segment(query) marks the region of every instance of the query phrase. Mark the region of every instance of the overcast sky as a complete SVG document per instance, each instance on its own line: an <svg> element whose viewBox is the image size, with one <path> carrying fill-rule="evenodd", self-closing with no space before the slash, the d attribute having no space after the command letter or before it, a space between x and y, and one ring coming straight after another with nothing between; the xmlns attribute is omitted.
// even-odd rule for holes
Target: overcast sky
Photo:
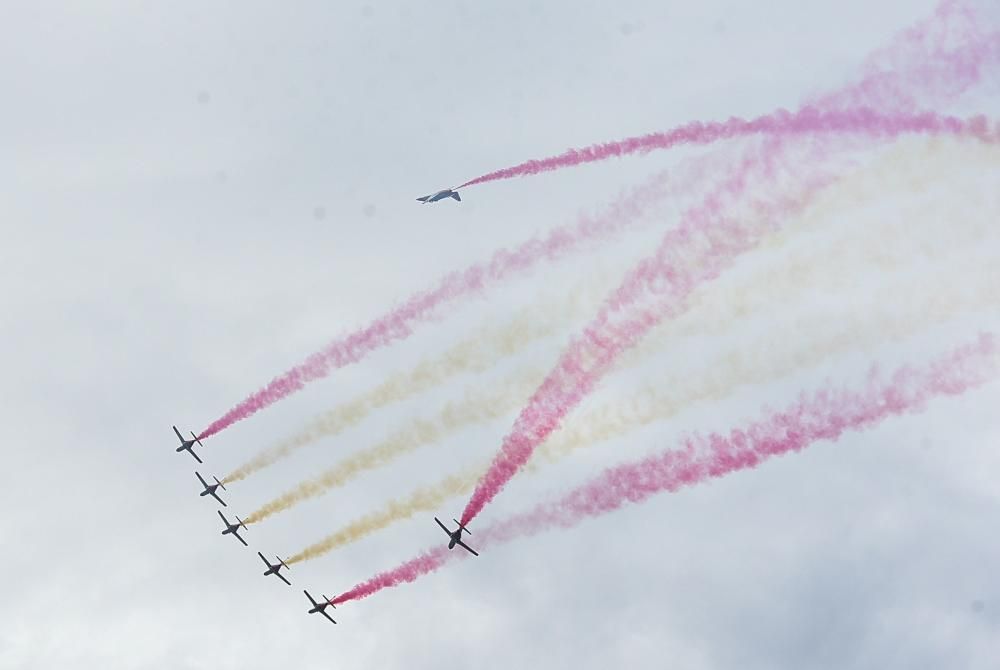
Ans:
<svg viewBox="0 0 1000 670"><path fill-rule="evenodd" d="M427 514L321 558L292 566L292 589L268 576L254 553L290 555L387 500L494 453L515 414L478 425L247 531L250 549L222 536L214 501L199 498L193 459L178 453L170 425L198 431L272 377L446 273L603 205L692 152L650 155L469 189L462 200L421 207L413 198L521 160L701 119L756 115L797 104L855 79L867 55L934 8L931 0L808 2L434 2L52 2L6 2L0 10L0 243L3 457L0 473L0 668L371 668L375 667L990 668L1000 656L999 385L928 404L926 410L718 481L558 531L492 549L417 582L337 609L338 626L307 614L301 588L331 596L445 538ZM788 323L799 317L880 314L870 296L898 285L906 296L975 279L1000 250L995 230L999 169L986 158L963 170L961 149L950 147L940 165L897 160L936 184L918 194L901 187L876 202L853 202L750 259L718 289L736 291L741 278L801 256L822 265L827 250L914 217L914 257L867 258L861 241L810 290L764 302L759 313L683 342L609 378L587 403L612 406L679 374L707 374L703 364L748 342L795 340ZM677 203L667 202L636 232L450 307L403 344L377 353L207 441L201 474L220 476L312 417L546 296L575 295L595 276L609 288L676 220ZM919 362L1000 323L995 303L897 340L861 349L618 437L512 484L480 518L487 522L558 494L606 466L669 447L687 431L735 427L829 379L856 384L872 360ZM320 442L231 489L228 509L240 515L417 417L434 417L443 403L505 380L523 368L551 365L586 313L558 333L479 376L468 375L374 415L339 438ZM983 87L941 111L1000 111L995 63ZM465 499L454 499L438 516L457 516Z"/></svg>

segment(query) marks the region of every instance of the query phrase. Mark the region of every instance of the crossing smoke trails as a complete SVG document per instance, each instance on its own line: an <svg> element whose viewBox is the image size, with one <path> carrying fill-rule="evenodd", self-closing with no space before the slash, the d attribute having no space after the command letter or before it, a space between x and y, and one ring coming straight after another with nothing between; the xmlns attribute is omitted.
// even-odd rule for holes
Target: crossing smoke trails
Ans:
<svg viewBox="0 0 1000 670"><path fill-rule="evenodd" d="M558 426L563 416L578 403L607 371L616 354L632 345L644 332L667 316L665 307L642 312L625 324L612 325L609 318L630 305L642 294L662 294L671 290L681 298L692 280L691 271L683 266L684 259L670 252L699 228L719 235L718 239L706 238L702 244L724 248L726 242L750 244L745 237L755 231L744 231L720 218L724 202L747 192L746 181L763 173L765 185L782 164L787 148L779 138L769 138L756 157L749 151L729 179L715 194L709 196L700 211L694 210L678 231L669 232L656 255L642 262L593 321L572 344L505 437L491 467L477 485L462 514L461 521L465 526L493 499L530 456L536 446ZM944 1L931 18L904 32L891 46L871 56L866 66L867 73L861 81L820 98L815 104L823 109L845 105L872 105L882 109L913 109L916 105L954 100L980 82L1000 60L1000 32L984 32L989 25L965 3ZM820 138L811 138L816 152L814 163L820 166L834 148L821 146ZM980 119L972 128L974 134L986 134L985 119ZM722 267L707 267L708 274L721 271Z"/></svg>
<svg viewBox="0 0 1000 670"><path fill-rule="evenodd" d="M611 280L591 281L583 288L573 292L573 299L548 300L545 304L529 307L507 325L485 329L452 347L442 355L420 363L407 373L394 375L380 384L375 389L314 418L305 428L282 440L241 465L223 479L226 484L242 480L321 438L333 436L361 422L374 411L434 387L462 373L483 371L495 365L497 359L515 354L532 342L548 337L560 331L568 322L599 304L598 287L606 290Z"/></svg>
<svg viewBox="0 0 1000 670"><path fill-rule="evenodd" d="M961 276L971 268L964 264L945 276L935 272L926 285L907 281L878 292L874 304L901 302L908 291L916 294L904 308L889 315L833 314L821 319L800 320L793 329L795 336L776 349L772 335L714 357L693 374L659 380L658 389L650 389L626 402L591 410L572 420L571 425L557 432L539 448L525 469L530 472L556 462L578 450L674 416L694 404L720 400L748 385L765 383L846 352L902 340L917 331L974 310L994 306L1000 291L1000 270L991 266L970 269L978 281L961 284ZM394 499L378 510L368 513L289 558L290 563L314 559L422 512L433 512L454 496L468 494L489 464L484 464L451 474L434 485L419 488L404 498ZM948 279L956 279L953 289L934 292L936 282L949 287Z"/></svg>
<svg viewBox="0 0 1000 670"><path fill-rule="evenodd" d="M657 323L680 312L693 289L699 284L715 278L744 253L756 247L762 237L802 203L793 201L759 202L757 208L771 213L766 226L746 226L725 209L725 203L738 197L747 188L760 165L766 181L771 182L780 167L778 153L764 149L756 159L751 158L738 165L731 178L701 209L691 209L679 227L667 233L656 254L642 261L604 305L597 316L571 344L518 417L511 431L504 439L499 453L468 501L460 519L465 526L491 501L529 458L537 446L556 428L566 413L580 402L610 369L618 355L634 345ZM967 122L931 114L886 116L864 110L839 117L856 132L864 131L874 139L895 137L905 133L943 133L966 134L989 141L995 133L983 116ZM817 187L831 178L815 167L810 177ZM639 309L633 308L644 298L659 303ZM818 139L813 147L820 159L826 154ZM826 128L832 117L822 117ZM811 111L805 117L816 116Z"/></svg>
<svg viewBox="0 0 1000 670"><path fill-rule="evenodd" d="M995 335L987 334L921 367L903 367L887 377L873 368L865 385L854 391L829 387L801 398L783 411L772 413L742 429L702 436L697 434L683 440L680 447L631 463L609 468L599 476L553 502L544 504L476 532L479 546L483 548L554 528L569 528L586 519L614 511L628 503L640 503L657 493L674 491L742 470L751 469L771 458L800 450L820 440L835 441L846 432L872 427L888 417L920 412L931 398L960 395L997 377L998 349ZM366 597L381 590L412 581L441 567L451 558L465 553L451 553L443 544L395 568L379 574L331 600L337 604Z"/></svg>
<svg viewBox="0 0 1000 670"><path fill-rule="evenodd" d="M544 260L566 254L587 242L619 232L660 198L662 186L656 180L615 203L603 216L595 220L586 220L570 231L559 229L540 242L533 240L512 251L504 250L496 253L491 262L472 266L464 271L449 275L434 290L411 297L406 303L364 328L334 342L302 363L276 378L215 421L199 434L199 438L207 438L302 388L308 383L325 377L333 370L358 361L370 352L394 341L408 337L414 324L429 317L437 307L483 290L488 285L529 270ZM898 116L886 115L867 108L826 112L810 106L793 113L781 110L748 127L747 136L766 131L774 136L822 133L859 133L879 137L889 137L903 133L959 132L986 133L985 118L966 122L957 118L928 113ZM713 140L715 131L705 131L705 144Z"/></svg>
<svg viewBox="0 0 1000 670"><path fill-rule="evenodd" d="M435 288L414 295L401 305L366 326L336 340L298 365L277 377L214 421L198 435L202 439L214 435L235 423L304 388L307 384L325 377L334 370L359 361L372 351L408 337L416 324L433 316L440 307L479 293L495 284L530 271L545 262L557 260L587 248L595 242L615 237L634 226L649 207L662 199L665 191L664 179L656 178L622 196L597 217L581 216L575 225L557 228L544 236L531 239L512 249L502 249L494 253L489 261L475 264L446 276Z"/></svg>
<svg viewBox="0 0 1000 670"><path fill-rule="evenodd" d="M789 264L772 265L740 285L738 293L710 291L691 300L695 307L685 318L664 325L617 366L621 369L640 364L645 357L674 346L679 339L715 331L752 311L755 304L778 305L806 291L836 291L843 287L826 285L830 279L855 278L876 266L882 272L943 256L959 247L980 243L989 236L994 220L982 213L999 211L999 207L971 193L961 201L970 214L952 225L947 241L942 240L937 228L943 214L960 216L952 203L946 213L939 213L922 201L919 213L896 215L892 225L861 224L861 234L847 234L838 242L827 243L819 254L795 258ZM544 374L539 370L516 373L496 389L473 392L459 402L449 403L433 420L421 419L411 422L377 444L352 455L317 476L307 480L251 513L244 521L253 524L344 484L366 471L386 465L420 447L437 442L465 426L505 417L527 398ZM819 227L848 208L902 189L924 191L940 180L955 182L997 163L1000 153L995 148L955 142L950 146L902 147L850 178L789 226L797 231ZM913 285L910 290L935 293L934 286ZM886 298L901 300L905 292L898 288ZM673 380L667 386L684 385L682 380ZM956 183L952 192L963 188ZM503 329L508 336L516 331Z"/></svg>
<svg viewBox="0 0 1000 670"><path fill-rule="evenodd" d="M514 249L499 250L489 262L477 264L445 277L435 288L413 295L402 305L379 318L367 326L337 340L272 381L215 420L199 434L201 438L209 437L304 387L308 383L327 376L331 371L357 361L372 351L397 340L405 339L416 324L432 316L437 308L539 265L542 261L567 255L594 241L616 235L632 225L646 207L662 196L663 180L656 180L610 206L601 217L583 219L573 227L560 228L540 239L532 239ZM866 66L867 76L859 83L818 100L817 105L824 110L839 106L870 105L882 109L911 110L926 99L937 97L953 98L979 80L983 66L1000 58L1000 33L982 33L983 21L963 3L945 1L930 19L906 32L892 46L874 55ZM810 132L808 118L818 122L823 115L805 111L780 117L797 121L799 132ZM836 119L829 118L830 125L837 126Z"/></svg>

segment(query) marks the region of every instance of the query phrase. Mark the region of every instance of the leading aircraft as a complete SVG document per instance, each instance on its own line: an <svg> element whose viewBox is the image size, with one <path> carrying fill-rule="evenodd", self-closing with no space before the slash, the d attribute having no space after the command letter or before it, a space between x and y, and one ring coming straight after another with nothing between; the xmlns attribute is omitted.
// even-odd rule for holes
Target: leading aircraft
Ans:
<svg viewBox="0 0 1000 670"><path fill-rule="evenodd" d="M203 496L210 495L216 499L223 507L228 505L220 498L216 492L220 487L224 490L226 490L225 486L215 477L213 477L216 483L212 485L209 485L196 470L196 475L197 477L204 487L204 490L198 495Z"/></svg>
<svg viewBox="0 0 1000 670"><path fill-rule="evenodd" d="M192 440L185 440L175 426L172 427L175 433L181 442L181 446L174 451L180 452L186 450L200 463L202 463L202 461L198 455L193 451L193 446L196 442L200 446L204 446L196 435L192 432Z"/></svg>
<svg viewBox="0 0 1000 670"><path fill-rule="evenodd" d="M333 623L338 623L325 611L327 606L336 609L332 602L323 594L324 602L320 603L316 602L308 592L304 590L304 593L313 606L307 613L320 613Z"/></svg>
<svg viewBox="0 0 1000 670"><path fill-rule="evenodd" d="M448 534L450 541L448 546L449 550L454 548L454 546L459 545L475 556L480 556L477 552L463 542L461 538L462 532L471 533L463 524L456 519L452 519L458 524L458 528L454 531L450 531L436 516L434 518L438 525Z"/></svg>
<svg viewBox="0 0 1000 670"><path fill-rule="evenodd" d="M269 568L262 574L265 576L273 574L290 586L291 584L280 572L281 568L289 569L287 565L280 557L276 556L278 563L272 565L264 556L260 551L258 554L262 560Z"/></svg>
<svg viewBox="0 0 1000 670"><path fill-rule="evenodd" d="M452 189L445 189L416 199L425 204L439 201L448 198L452 198L457 201L461 202L461 199L457 191Z"/></svg>
<svg viewBox="0 0 1000 670"><path fill-rule="evenodd" d="M238 530L241 526L245 530L247 529L243 521L237 516L236 519L238 523L234 524L230 524L220 510L218 513L227 528L221 532L222 535L231 534L239 540L244 546L248 546L248 543L238 534Z"/></svg>

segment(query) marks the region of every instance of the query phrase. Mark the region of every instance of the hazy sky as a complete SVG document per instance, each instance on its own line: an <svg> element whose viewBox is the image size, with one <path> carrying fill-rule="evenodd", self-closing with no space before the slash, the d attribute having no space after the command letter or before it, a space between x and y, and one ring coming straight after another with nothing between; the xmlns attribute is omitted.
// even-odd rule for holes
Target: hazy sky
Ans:
<svg viewBox="0 0 1000 670"><path fill-rule="evenodd" d="M524 159L703 119L756 115L799 102L853 80L868 53L932 10L934 2L558 2L203 3L15 2L0 7L0 161L2 416L0 668L472 667L829 668L989 668L1000 654L998 384L759 468L559 531L498 547L417 582L337 609L338 626L308 615L301 588L331 596L445 538L427 514L290 571L293 588L264 577L256 551L289 556L380 503L492 454L515 416L480 424L247 531L249 550L222 536L213 500L199 499L194 460L176 452L170 425L198 431L240 399L336 336L358 327L447 272L602 206L690 152L651 155L469 189L462 202L420 206L413 198ZM953 147L931 190L897 190L876 203L857 202L748 260L719 290L735 291L743 276L797 257L822 259L836 244L915 217L913 262L863 265L864 243L845 252L855 273L830 265L816 289L680 343L610 378L587 403L615 405L680 374L702 375L715 356L747 343L794 341L797 317L875 313L878 289L955 286L973 278L1000 250L1000 238L972 225L995 219L998 165L962 168ZM676 219L677 202L666 202L638 231L456 305L401 345L380 352L206 442L202 474L221 476L304 421L543 298L576 295L588 278L610 289ZM735 427L829 378L856 383L872 360L919 361L1000 322L995 303L899 341L865 348L626 434L513 483L480 518L500 518L582 482L605 466L671 446L685 431ZM244 515L286 488L470 391L501 384L520 369L551 364L586 315L480 376L469 375L381 412L341 436L309 447L228 492L229 512ZM954 110L1000 111L995 64L984 87ZM456 499L437 516L456 517L465 499Z"/></svg>

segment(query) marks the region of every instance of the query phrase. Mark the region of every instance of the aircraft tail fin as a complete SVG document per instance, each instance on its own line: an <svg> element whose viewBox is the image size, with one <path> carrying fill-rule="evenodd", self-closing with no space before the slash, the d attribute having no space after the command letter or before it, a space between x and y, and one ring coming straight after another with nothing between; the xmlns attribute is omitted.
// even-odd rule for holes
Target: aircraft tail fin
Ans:
<svg viewBox="0 0 1000 670"><path fill-rule="evenodd" d="M456 200L457 201L461 202L461 200L460 195L456 192L452 192L450 196L452 198Z"/></svg>
<svg viewBox="0 0 1000 670"><path fill-rule="evenodd" d="M290 570L290 568L280 556L276 556L277 559L280 563L283 566L287 569Z"/></svg>
<svg viewBox="0 0 1000 670"><path fill-rule="evenodd" d="M236 517L237 523L245 529L243 530L248 530L244 522L237 516Z"/></svg>
<svg viewBox="0 0 1000 670"><path fill-rule="evenodd" d="M216 482L223 490L227 490L223 483L216 477L213 477L213 478Z"/></svg>
<svg viewBox="0 0 1000 670"><path fill-rule="evenodd" d="M453 519L458 526L460 528L465 532L469 534L470 535L472 534L470 530L462 524L459 520L455 519Z"/></svg>
<svg viewBox="0 0 1000 670"><path fill-rule="evenodd" d="M198 445L204 447L204 446L200 441L199 437L192 431L191 433L194 440Z"/></svg>

